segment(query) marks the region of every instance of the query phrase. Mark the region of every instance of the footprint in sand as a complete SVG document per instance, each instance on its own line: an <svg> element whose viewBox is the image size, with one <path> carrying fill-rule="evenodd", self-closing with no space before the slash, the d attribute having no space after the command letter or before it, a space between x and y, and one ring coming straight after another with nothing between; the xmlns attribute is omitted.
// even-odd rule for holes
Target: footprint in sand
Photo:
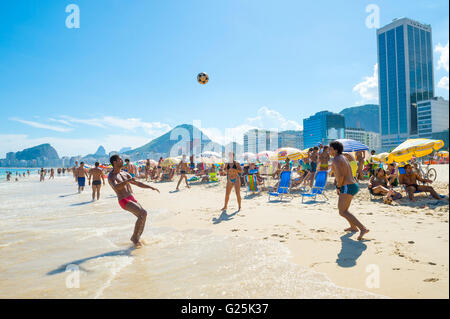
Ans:
<svg viewBox="0 0 450 319"><path fill-rule="evenodd" d="M436 263L430 262L427 263L430 265L436 265Z"/></svg>

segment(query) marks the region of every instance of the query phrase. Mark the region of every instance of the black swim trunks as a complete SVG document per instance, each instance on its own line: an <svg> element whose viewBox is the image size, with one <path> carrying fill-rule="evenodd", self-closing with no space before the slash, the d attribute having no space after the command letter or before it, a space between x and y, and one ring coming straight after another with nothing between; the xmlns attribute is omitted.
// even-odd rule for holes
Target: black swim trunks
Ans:
<svg viewBox="0 0 450 319"><path fill-rule="evenodd" d="M96 185L97 187L97 185L101 185L101 181L99 180L94 180L92 183L92 185Z"/></svg>

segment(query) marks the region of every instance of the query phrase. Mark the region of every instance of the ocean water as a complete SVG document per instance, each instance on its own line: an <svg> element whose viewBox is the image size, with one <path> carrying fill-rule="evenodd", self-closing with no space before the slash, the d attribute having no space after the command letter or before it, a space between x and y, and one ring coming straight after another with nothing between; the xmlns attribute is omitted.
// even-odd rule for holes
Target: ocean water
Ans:
<svg viewBox="0 0 450 319"><path fill-rule="evenodd" d="M291 263L289 250L279 242L262 241L244 237L219 236L206 229L193 229L182 231L166 227L157 227L158 222L175 215L167 209L148 211L148 222L142 238L148 243L142 249L133 249L129 241L134 226L135 218L118 207L115 196L106 188L102 200L91 203L89 194L77 194L74 179L68 176L41 183L36 175L21 182L0 184L0 298L369 298L380 297L363 291L336 286L324 275Z"/></svg>

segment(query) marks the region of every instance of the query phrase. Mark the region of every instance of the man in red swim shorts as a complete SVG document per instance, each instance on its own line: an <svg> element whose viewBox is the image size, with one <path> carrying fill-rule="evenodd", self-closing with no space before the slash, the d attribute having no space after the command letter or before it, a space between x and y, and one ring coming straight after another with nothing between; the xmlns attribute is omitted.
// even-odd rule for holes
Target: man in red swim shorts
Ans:
<svg viewBox="0 0 450 319"><path fill-rule="evenodd" d="M145 227L147 213L141 205L135 199L132 194L131 184L135 185L142 188L148 188L159 192L159 190L150 186L137 181L128 173L120 170L123 166L123 161L119 155L114 155L109 159L114 170L110 172L108 176L108 182L117 195L119 201L119 205L124 209L134 214L137 218L133 234L130 239L138 247L142 246L142 244L139 240Z"/></svg>

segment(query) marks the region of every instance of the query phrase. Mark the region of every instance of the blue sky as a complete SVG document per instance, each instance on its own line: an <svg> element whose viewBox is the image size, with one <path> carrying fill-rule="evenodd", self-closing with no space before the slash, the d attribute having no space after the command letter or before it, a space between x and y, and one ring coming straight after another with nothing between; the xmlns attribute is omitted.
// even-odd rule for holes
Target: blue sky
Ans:
<svg viewBox="0 0 450 319"><path fill-rule="evenodd" d="M377 82L373 72L376 61L376 29L366 27L367 5L376 4L380 9L380 26L390 23L393 18L405 16L432 25L433 37L436 94L448 98L448 2L443 0L387 1L305 1L231 0L223 1L177 0L170 1L80 0L56 1L4 0L0 5L0 158L8 151L16 151L39 143L50 142L62 156L92 153L102 143L108 152L127 146L138 147L179 124L201 120L201 126L213 140L224 143L251 127L290 129L302 128L302 119L322 110L339 111L346 107L368 103L377 103ZM80 8L80 29L66 28L66 6L73 3ZM203 71L209 74L210 82L203 86L196 83L196 74Z"/></svg>

